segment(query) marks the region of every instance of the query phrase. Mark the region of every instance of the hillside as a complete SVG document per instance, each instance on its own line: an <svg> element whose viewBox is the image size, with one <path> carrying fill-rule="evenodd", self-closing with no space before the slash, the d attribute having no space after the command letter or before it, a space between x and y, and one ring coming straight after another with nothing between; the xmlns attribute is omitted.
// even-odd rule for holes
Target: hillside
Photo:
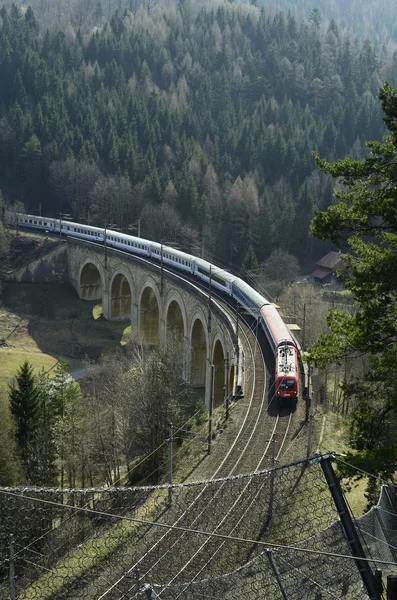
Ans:
<svg viewBox="0 0 397 600"><path fill-rule="evenodd" d="M90 35L76 30L43 32L33 10L2 9L0 73L4 82L0 96L4 108L0 138L0 185L7 200L22 200L31 213L68 214L79 220L102 225L106 222L133 232L139 219L143 237L174 240L193 252L202 247L208 258L217 259L238 270L252 242L258 261L264 261L275 247L289 250L303 263L324 252L324 245L309 238L309 223L315 210L326 208L332 201L332 184L329 177L318 172L311 155L315 150L330 161L349 154L359 159L365 152L366 139L380 139L384 131L376 92L384 79L397 82L397 63L387 52L377 55L368 41L359 46L332 24L327 27L279 13L270 16L252 7L227 4L216 10L208 7L197 10L181 2L177 7L159 4L152 11L117 12Z"/></svg>

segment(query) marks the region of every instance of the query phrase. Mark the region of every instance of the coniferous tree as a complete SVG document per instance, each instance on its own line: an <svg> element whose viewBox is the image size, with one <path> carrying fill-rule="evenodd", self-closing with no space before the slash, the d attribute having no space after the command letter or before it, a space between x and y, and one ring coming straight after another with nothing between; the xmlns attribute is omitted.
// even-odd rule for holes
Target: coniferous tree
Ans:
<svg viewBox="0 0 397 600"><path fill-rule="evenodd" d="M40 391L36 385L32 367L26 360L21 366L16 375L16 386L10 387L9 392L10 410L15 422L16 431L15 433L26 478L34 484L37 474L37 463L34 448L35 437L40 423Z"/></svg>
<svg viewBox="0 0 397 600"><path fill-rule="evenodd" d="M396 165L394 159L397 147L397 91L387 83L380 89L379 95L384 113L384 120L389 132L383 143L369 142L370 155L362 160L344 159L332 164L316 157L320 167L335 177L341 177L345 187L335 192L337 202L315 216L312 228L317 238L345 245L349 252L345 252L344 261L347 272L343 277L344 285L351 292L358 309L352 313L332 310L327 320L331 333L322 335L311 350L311 359L320 365L341 361L356 355L368 355L369 369L363 378L344 381L344 390L348 397L355 400L357 407L353 414L351 433L351 442L356 451L348 460L365 468L384 477L392 476L397 468L397 447L394 434L397 421L397 397L395 391L397 356L397 270Z"/></svg>
<svg viewBox="0 0 397 600"><path fill-rule="evenodd" d="M259 263L255 254L254 249L252 243L250 243L244 259L242 265L240 272L240 277L245 280L250 273L259 269Z"/></svg>

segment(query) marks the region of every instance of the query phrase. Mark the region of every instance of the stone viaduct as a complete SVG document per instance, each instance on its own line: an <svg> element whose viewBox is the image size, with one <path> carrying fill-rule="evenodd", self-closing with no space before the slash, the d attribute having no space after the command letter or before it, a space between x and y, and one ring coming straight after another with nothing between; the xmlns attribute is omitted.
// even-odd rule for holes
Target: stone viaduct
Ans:
<svg viewBox="0 0 397 600"><path fill-rule="evenodd" d="M131 340L137 344L158 346L180 354L184 380L193 386L205 390L205 400L208 408L211 394L212 366L214 366L213 385L215 407L221 404L225 394L232 395L241 384L243 369L243 353L239 351L234 324L214 300L209 308L208 295L193 283L176 274L161 270L160 265L108 248L84 241L68 238L67 249L67 268L69 281L76 290L80 298L88 300L102 300L102 316L109 320L123 320L131 323Z"/></svg>

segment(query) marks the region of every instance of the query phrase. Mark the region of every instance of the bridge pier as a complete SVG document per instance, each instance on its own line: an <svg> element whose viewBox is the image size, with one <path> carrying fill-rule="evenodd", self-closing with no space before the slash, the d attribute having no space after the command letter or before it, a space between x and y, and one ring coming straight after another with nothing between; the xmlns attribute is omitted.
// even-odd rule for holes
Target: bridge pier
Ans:
<svg viewBox="0 0 397 600"><path fill-rule="evenodd" d="M110 296L107 285L103 290L102 295L102 313L103 317L107 320L111 320L111 301Z"/></svg>
<svg viewBox="0 0 397 600"><path fill-rule="evenodd" d="M160 348L163 352L164 351L166 347L166 324L164 318L160 318L159 323L159 342Z"/></svg>
<svg viewBox="0 0 397 600"><path fill-rule="evenodd" d="M136 344L140 344L141 340L140 339L140 327L139 329L140 322L139 307L136 302L132 302L131 311L131 333L130 338L132 342Z"/></svg>

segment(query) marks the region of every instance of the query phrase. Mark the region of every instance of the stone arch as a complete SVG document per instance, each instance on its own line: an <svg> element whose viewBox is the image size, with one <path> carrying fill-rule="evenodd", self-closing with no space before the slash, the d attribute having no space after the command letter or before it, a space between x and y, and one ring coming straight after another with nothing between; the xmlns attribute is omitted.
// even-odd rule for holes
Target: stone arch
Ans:
<svg viewBox="0 0 397 600"><path fill-rule="evenodd" d="M204 319L199 315L195 315L192 321L192 325L190 337L191 355L191 371L190 382L193 387L206 387L207 363L208 338L206 325Z"/></svg>
<svg viewBox="0 0 397 600"><path fill-rule="evenodd" d="M222 342L218 337L214 342L212 357L212 363L214 366L214 380L213 391L214 397L214 407L220 406L224 400L225 388L225 354Z"/></svg>
<svg viewBox="0 0 397 600"><path fill-rule="evenodd" d="M131 313L133 286L132 280L128 272L121 268L119 268L114 274L110 286L110 318L120 320L131 320Z"/></svg>
<svg viewBox="0 0 397 600"><path fill-rule="evenodd" d="M183 301L179 294L174 291L167 300L165 311L166 337L166 344L175 344L183 352L186 333L186 323L187 319L186 314L186 309Z"/></svg>
<svg viewBox="0 0 397 600"><path fill-rule="evenodd" d="M140 333L140 337L143 344L160 346L160 332L159 328L160 316L160 298L155 283L150 280L145 280L141 288L139 299Z"/></svg>
<svg viewBox="0 0 397 600"><path fill-rule="evenodd" d="M81 299L90 300L97 300L102 299L105 279L102 266L93 258L88 259L80 266L78 278L78 294Z"/></svg>

